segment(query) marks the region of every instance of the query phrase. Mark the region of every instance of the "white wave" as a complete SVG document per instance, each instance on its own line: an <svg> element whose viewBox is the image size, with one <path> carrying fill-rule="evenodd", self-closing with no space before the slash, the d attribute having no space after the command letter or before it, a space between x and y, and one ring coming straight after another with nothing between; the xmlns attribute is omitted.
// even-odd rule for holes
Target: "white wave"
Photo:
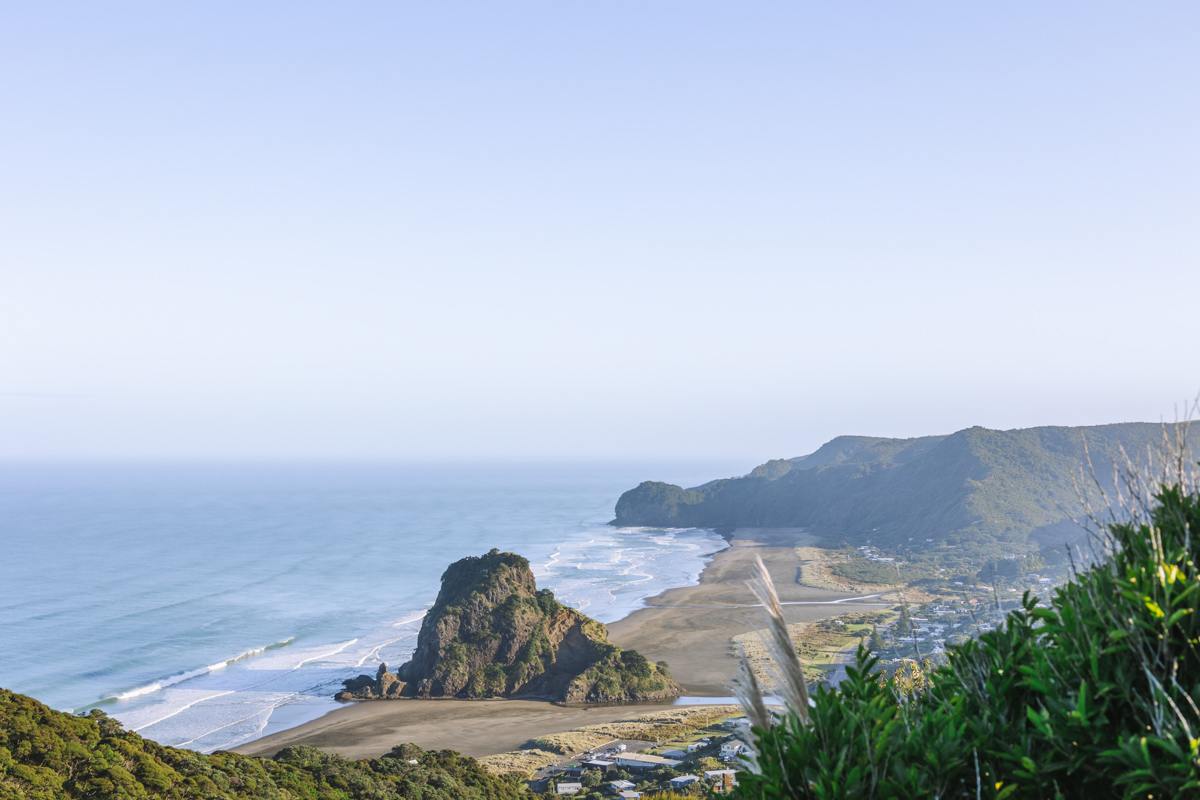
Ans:
<svg viewBox="0 0 1200 800"><path fill-rule="evenodd" d="M108 695L101 699L123 701L147 695L197 677L221 670L234 663L248 659L272 649L283 647L294 641L294 636L271 644L245 651L235 656L198 669L182 672L124 692Z"/></svg>
<svg viewBox="0 0 1200 800"><path fill-rule="evenodd" d="M159 681L152 699L140 696L127 710L114 712L127 726L164 744L189 747L205 752L228 748L316 717L336 707L332 697L343 681L383 661L398 665L409 657L430 602L404 612L351 639L331 643L289 647L284 653L251 652L190 673ZM605 530L559 541L533 567L539 586L552 589L560 600L603 622L613 622L646 605L644 600L672 587L694 584L709 559L728 544L710 531L696 529Z"/></svg>

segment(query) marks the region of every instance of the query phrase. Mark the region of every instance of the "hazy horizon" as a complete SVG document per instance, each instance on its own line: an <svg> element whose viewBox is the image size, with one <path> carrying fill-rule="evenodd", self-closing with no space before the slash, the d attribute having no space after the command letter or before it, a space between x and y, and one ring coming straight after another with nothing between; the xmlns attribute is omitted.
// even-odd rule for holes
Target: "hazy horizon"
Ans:
<svg viewBox="0 0 1200 800"><path fill-rule="evenodd" d="M0 460L746 461L805 455L838 434L919 437L980 425L996 429L1172 420L1200 387L1193 301L1200 289L1200 120L1192 77L1200 72L1200 6L1179 2L1137 7L1116 3L830 7L669 2L434 6L270 4L10 6L0 26L0 95L8 122L0 131Z"/></svg>

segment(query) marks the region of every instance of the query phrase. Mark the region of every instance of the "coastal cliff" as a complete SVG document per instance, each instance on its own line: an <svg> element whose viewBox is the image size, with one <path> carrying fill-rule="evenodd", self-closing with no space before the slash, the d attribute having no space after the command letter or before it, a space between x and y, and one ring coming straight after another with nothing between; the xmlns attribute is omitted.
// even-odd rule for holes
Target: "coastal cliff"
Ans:
<svg viewBox="0 0 1200 800"><path fill-rule="evenodd" d="M856 436L836 437L808 456L768 461L743 477L715 480L692 489L649 480L622 494L616 505L614 526L733 528L746 527L806 528L831 540L884 547L911 560L934 550L952 559L955 552L978 562L1046 549L1061 558L1063 543L1083 535L1068 519L1068 510L1080 508L1074 477L1091 462L1101 485L1112 486L1114 460L1122 462L1122 452L1142 461L1161 450L1165 436L1174 436L1174 427L1140 422L1078 428L1048 427L1004 431L973 427L950 435L903 439ZM1188 459L1200 458L1200 446L1192 445Z"/></svg>
<svg viewBox="0 0 1200 800"><path fill-rule="evenodd" d="M665 663L653 664L636 651L620 649L609 642L606 626L558 602L551 591L538 589L526 558L494 549L483 557L467 557L447 568L436 602L423 620L413 658L392 673L382 664L373 679L366 674L347 682L337 699L448 698L516 697L571 702L603 702L662 699L678 696L683 691L671 677Z"/></svg>

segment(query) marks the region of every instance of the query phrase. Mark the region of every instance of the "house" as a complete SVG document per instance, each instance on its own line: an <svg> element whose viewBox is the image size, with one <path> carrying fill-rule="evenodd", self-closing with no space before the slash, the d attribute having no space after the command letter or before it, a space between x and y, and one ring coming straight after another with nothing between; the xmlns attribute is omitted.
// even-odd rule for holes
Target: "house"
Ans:
<svg viewBox="0 0 1200 800"><path fill-rule="evenodd" d="M558 784L556 790L558 795L573 795L582 791L582 783L578 782L564 782Z"/></svg>
<svg viewBox="0 0 1200 800"><path fill-rule="evenodd" d="M660 752L662 757L673 759L681 759L685 758L687 754L685 751L676 749L665 749Z"/></svg>
<svg viewBox="0 0 1200 800"><path fill-rule="evenodd" d="M731 761L735 759L739 753L743 751L744 747L744 743L736 740L731 740L722 744L719 751L719 759L723 761Z"/></svg>
<svg viewBox="0 0 1200 800"><path fill-rule="evenodd" d="M669 782L669 784L672 789L677 789L682 788L692 783L700 781L699 776L689 774L673 778Z"/></svg>
<svg viewBox="0 0 1200 800"><path fill-rule="evenodd" d="M626 790L618 793L619 798L620 796L624 800L637 800L641 797L641 793L634 791L630 790Z"/></svg>
<svg viewBox="0 0 1200 800"><path fill-rule="evenodd" d="M717 770L705 771L704 776L709 782L718 780L723 776L728 776L736 775L737 770L731 769L724 770Z"/></svg>
<svg viewBox="0 0 1200 800"><path fill-rule="evenodd" d="M707 740L699 742L694 742L687 745L686 752L688 753L692 753L702 748L707 744Z"/></svg>
<svg viewBox="0 0 1200 800"><path fill-rule="evenodd" d="M625 791L633 790L637 786L633 782L625 780L610 781L610 786L614 792L618 793Z"/></svg>
<svg viewBox="0 0 1200 800"><path fill-rule="evenodd" d="M602 769L606 769L613 766L614 762L608 760L595 759L584 762L584 766Z"/></svg>
<svg viewBox="0 0 1200 800"><path fill-rule="evenodd" d="M669 759L649 754L631 753L616 756L616 766L632 769L649 769L661 767L677 767L681 762L677 760Z"/></svg>
<svg viewBox="0 0 1200 800"><path fill-rule="evenodd" d="M705 772L705 779L710 782L714 791L723 793L731 790L737 785L736 774L736 770L717 770Z"/></svg>

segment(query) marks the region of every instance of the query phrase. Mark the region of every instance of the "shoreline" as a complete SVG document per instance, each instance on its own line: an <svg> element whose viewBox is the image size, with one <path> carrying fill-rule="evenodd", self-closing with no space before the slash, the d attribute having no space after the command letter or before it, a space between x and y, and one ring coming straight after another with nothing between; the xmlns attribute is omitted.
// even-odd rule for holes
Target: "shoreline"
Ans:
<svg viewBox="0 0 1200 800"><path fill-rule="evenodd" d="M611 641L622 648L636 649L652 661L665 660L692 705L698 698L711 697L714 705L728 703L729 687L739 663L732 653L731 637L756 630L762 612L746 585L757 555L763 558L779 593L788 623L817 620L854 609L881 608L891 604L877 598L804 586L797 582L802 561L795 548L816 538L799 529L737 529L728 536L730 546L715 553L701 571L697 585L671 588L645 599L643 607L608 625ZM379 757L398 744L410 742L426 749L450 749L476 757L519 750L532 738L673 707L676 701L594 705L575 707L530 700L400 699L357 702L328 712L320 717L232 748L233 752L270 757L287 745L309 745L350 758Z"/></svg>

